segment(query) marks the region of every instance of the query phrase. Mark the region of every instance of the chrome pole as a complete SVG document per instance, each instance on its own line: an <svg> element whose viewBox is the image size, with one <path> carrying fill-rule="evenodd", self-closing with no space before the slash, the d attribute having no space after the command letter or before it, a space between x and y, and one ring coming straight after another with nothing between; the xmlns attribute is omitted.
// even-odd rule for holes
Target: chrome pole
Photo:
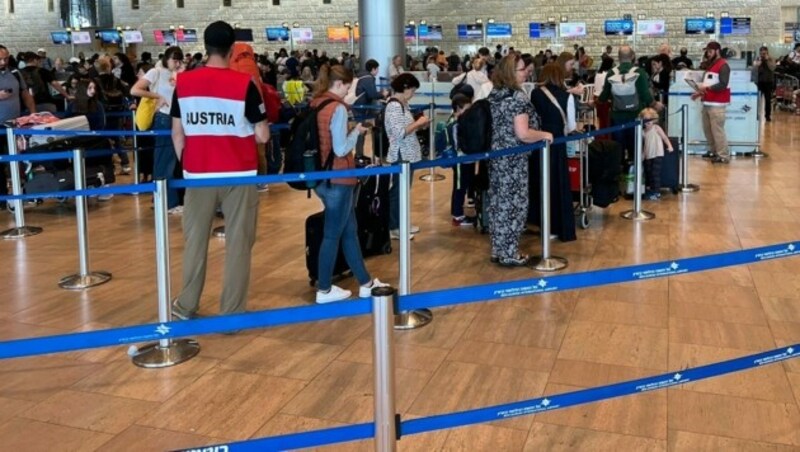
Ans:
<svg viewBox="0 0 800 452"><path fill-rule="evenodd" d="M550 152L551 148L549 142L545 142L544 148L539 150L540 154L540 163L541 173L540 182L541 198L540 202L541 208L540 221L541 243L542 252L541 256L535 256L536 262L533 268L538 271L543 272L552 272L567 268L568 262L565 258L550 255L550 250L551 220L550 215L551 211L550 204Z"/></svg>
<svg viewBox="0 0 800 452"><path fill-rule="evenodd" d="M684 193L696 192L700 189L698 185L689 183L689 154L688 150L689 134L689 123L688 114L689 106L685 104L681 106L682 116L682 143L681 156L682 160L681 165L681 170L682 180L679 186L679 190Z"/></svg>
<svg viewBox="0 0 800 452"><path fill-rule="evenodd" d="M0 232L0 236L4 239L16 239L39 234L44 230L40 227L26 226L24 215L24 204L23 200L17 199L18 200L8 201L9 205L13 205L15 221L15 227ZM12 195L22 195L22 186L20 176L20 166L19 161L11 161L9 164L11 174L12 188ZM13 128L7 128L6 133L9 157L18 155L16 144L16 139ZM5 170L0 166L0 172Z"/></svg>
<svg viewBox="0 0 800 452"><path fill-rule="evenodd" d="M372 290L374 346L373 354L374 364L374 407L375 429L375 451L395 451L397 439L396 424L394 366L393 333L393 304L395 293L395 289L391 287L380 287Z"/></svg>
<svg viewBox="0 0 800 452"><path fill-rule="evenodd" d="M135 118L135 110L133 110L131 116L132 125L131 129L133 133L132 137L133 151L133 165L134 179L133 184L140 184L140 173L139 162L140 164L137 130ZM138 195L138 193L134 193L134 195Z"/></svg>
<svg viewBox="0 0 800 452"><path fill-rule="evenodd" d="M169 272L170 265L167 202L167 182L164 178L155 181L156 189L154 196L155 231L156 238L156 258L158 305L158 320L162 325L171 321L172 311ZM196 341L189 339L172 340L167 338L151 344L147 345L133 354L132 361L137 366L147 368L160 368L172 366L188 360L199 353L200 347ZM168 327L162 328L169 332Z"/></svg>
<svg viewBox="0 0 800 452"><path fill-rule="evenodd" d="M638 221L646 221L655 218L655 214L643 210L641 205L643 176L642 159L643 121L637 121L635 128L635 139L634 168L635 172L634 185L633 210L629 210L621 213L621 217L626 219Z"/></svg>
<svg viewBox="0 0 800 452"><path fill-rule="evenodd" d="M435 112L434 91L435 81L431 81L431 98L429 106L429 116L431 120L429 124L429 160L436 160L435 139L435 133L436 121ZM439 181L445 179L445 176L436 172L435 167L431 167L428 174L421 176L420 180L431 182Z"/></svg>
<svg viewBox="0 0 800 452"><path fill-rule="evenodd" d="M89 267L89 250L87 200L86 195L78 195L75 199L78 236L79 273L67 276L60 280L59 287L70 290L84 289L103 284L111 280L112 276L109 272L102 271L90 272ZM84 150L79 148L73 151L73 165L75 190L82 191L86 189Z"/></svg>
<svg viewBox="0 0 800 452"><path fill-rule="evenodd" d="M764 104L764 109L766 104L762 101L762 97L759 92L757 96L757 110L759 118L758 124L756 132L757 136L757 143L754 151L751 155L755 158L759 159L769 157L769 154L765 153L761 150L761 126L763 122L762 119L764 119L764 115L762 115L762 104Z"/></svg>
<svg viewBox="0 0 800 452"><path fill-rule="evenodd" d="M400 216L399 229L400 238L399 243L399 275L400 295L407 295L411 289L411 266L410 231L411 226L410 215L410 188L411 172L410 163L402 162L399 177L399 212ZM431 311L427 309L401 312L394 316L394 328L400 330L415 329L426 325L431 322L433 316Z"/></svg>

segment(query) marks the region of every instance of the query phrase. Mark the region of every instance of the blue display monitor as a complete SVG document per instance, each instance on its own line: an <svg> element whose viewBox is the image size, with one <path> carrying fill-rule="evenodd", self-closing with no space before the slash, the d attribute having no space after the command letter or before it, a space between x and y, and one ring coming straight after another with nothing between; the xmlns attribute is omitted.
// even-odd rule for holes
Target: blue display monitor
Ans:
<svg viewBox="0 0 800 452"><path fill-rule="evenodd" d="M716 22L714 18L685 18L685 34L693 35L696 34L714 34L716 30Z"/></svg>
<svg viewBox="0 0 800 452"><path fill-rule="evenodd" d="M606 36L628 36L633 35L634 29L634 24L632 20L605 20L604 32Z"/></svg>
<svg viewBox="0 0 800 452"><path fill-rule="evenodd" d="M725 35L749 35L751 32L751 18L747 17L737 17L733 18L729 17L720 19L720 34Z"/></svg>
<svg viewBox="0 0 800 452"><path fill-rule="evenodd" d="M416 36L415 33L416 33L416 29L415 25L406 25L405 28L404 32L404 36L406 40L414 40Z"/></svg>
<svg viewBox="0 0 800 452"><path fill-rule="evenodd" d="M459 40L478 40L482 39L483 35L483 28L482 24L457 24L457 34Z"/></svg>
<svg viewBox="0 0 800 452"><path fill-rule="evenodd" d="M289 41L289 30L285 28L281 27L270 27L265 29L266 39L271 42L278 41Z"/></svg>
<svg viewBox="0 0 800 452"><path fill-rule="evenodd" d="M487 32L486 34L487 38L511 38L512 34L512 25L509 23L487 23Z"/></svg>
<svg viewBox="0 0 800 452"><path fill-rule="evenodd" d="M120 32L115 29L100 29L95 32L95 37L99 39L103 44L117 44L121 43L122 38Z"/></svg>
<svg viewBox="0 0 800 452"><path fill-rule="evenodd" d="M253 42L253 33L252 29L235 29L235 40L242 42Z"/></svg>
<svg viewBox="0 0 800 452"><path fill-rule="evenodd" d="M57 31L55 32L51 32L51 37L53 44L59 45L66 44L71 44L70 33L65 31Z"/></svg>
<svg viewBox="0 0 800 452"><path fill-rule="evenodd" d="M430 25L419 25L419 40L434 40L438 41L443 39L443 29L442 25L434 24Z"/></svg>
<svg viewBox="0 0 800 452"><path fill-rule="evenodd" d="M544 38L544 39L557 37L557 23L529 23L529 38L534 39Z"/></svg>

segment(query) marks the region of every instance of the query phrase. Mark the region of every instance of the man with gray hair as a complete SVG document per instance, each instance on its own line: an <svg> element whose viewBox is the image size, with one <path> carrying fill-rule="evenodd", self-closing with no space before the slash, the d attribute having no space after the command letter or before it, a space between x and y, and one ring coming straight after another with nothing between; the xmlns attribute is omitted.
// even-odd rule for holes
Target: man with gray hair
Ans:
<svg viewBox="0 0 800 452"><path fill-rule="evenodd" d="M598 100L602 102L611 101L611 125L623 125L636 120L639 114L644 108L651 107L659 111L663 111L663 104L654 99L649 88L649 78L646 72L633 64L635 56L633 49L629 45L624 45L619 48L618 55L619 64L609 72ZM632 161L635 143L635 129L629 128L613 133L613 139L619 143L623 148L627 161Z"/></svg>

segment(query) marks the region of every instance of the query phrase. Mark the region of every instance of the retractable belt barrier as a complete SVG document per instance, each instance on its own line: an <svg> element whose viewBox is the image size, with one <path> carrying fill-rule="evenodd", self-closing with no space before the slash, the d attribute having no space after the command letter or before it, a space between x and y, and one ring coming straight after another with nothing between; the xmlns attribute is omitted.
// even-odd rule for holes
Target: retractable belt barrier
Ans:
<svg viewBox="0 0 800 452"><path fill-rule="evenodd" d="M402 295L395 300L393 311L397 312L527 296L681 275L739 265L744 265L797 256L800 252L800 241L782 243L710 255L569 274ZM364 299L319 305L300 306L174 322L163 322L102 330L12 340L0 342L0 359L18 358L104 347L240 330L271 327L373 314L377 312L375 295L371 301ZM800 356L800 343L726 361L673 371L645 378L487 407L402 421L397 414L395 431L397 437L545 412L675 386L780 362ZM263 451L303 448L378 437L375 423L370 422L321 430L251 440L187 450ZM361 169L233 178L176 180L169 183L171 188L184 188L316 180L400 173L402 167L394 165ZM153 191L161 183L158 193L164 194L164 181L159 182L50 193L0 197L7 200ZM542 144L536 143L508 149L430 162L437 165L448 165L529 152L543 148ZM557 139L554 144L582 139L640 125L635 123ZM71 159L73 152L46 154L50 160L56 154ZM35 131L40 135L54 135L53 131ZM419 162L414 168L424 168L428 162ZM73 132L73 136L88 134ZM135 132L141 135L153 132Z"/></svg>

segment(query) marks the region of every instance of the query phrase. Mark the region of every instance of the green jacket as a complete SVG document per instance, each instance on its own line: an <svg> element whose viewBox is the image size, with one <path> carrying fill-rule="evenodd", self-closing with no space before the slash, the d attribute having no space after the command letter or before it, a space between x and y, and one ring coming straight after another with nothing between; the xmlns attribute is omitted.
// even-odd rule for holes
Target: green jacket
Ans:
<svg viewBox="0 0 800 452"><path fill-rule="evenodd" d="M636 88L639 96L640 104L639 110L630 112L617 112L612 109L611 114L611 119L614 124L622 124L636 119L641 110L651 105L654 101L650 89L650 82L649 77L645 70L641 68L636 69L639 76L636 82ZM603 102L611 100L611 84L608 79L613 73L609 71L601 94L599 100ZM634 64L626 62L618 65L620 73L627 73Z"/></svg>

